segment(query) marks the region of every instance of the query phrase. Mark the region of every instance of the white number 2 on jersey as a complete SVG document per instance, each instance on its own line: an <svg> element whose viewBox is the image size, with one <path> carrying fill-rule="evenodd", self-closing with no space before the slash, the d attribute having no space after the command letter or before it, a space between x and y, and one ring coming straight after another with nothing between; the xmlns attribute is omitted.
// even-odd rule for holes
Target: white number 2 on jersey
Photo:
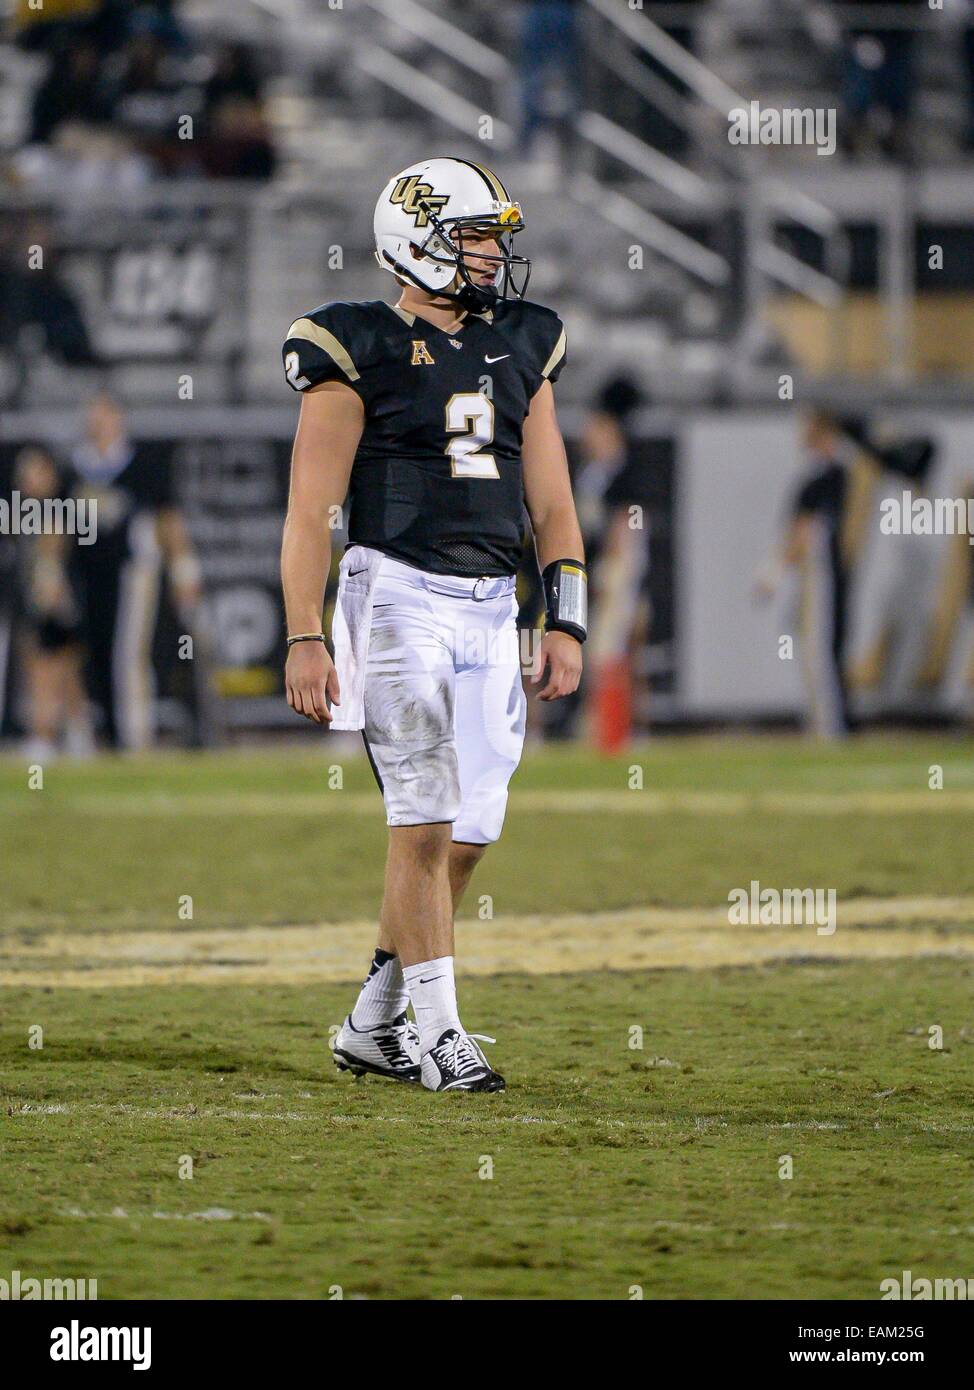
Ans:
<svg viewBox="0 0 974 1390"><path fill-rule="evenodd" d="M295 350L287 354L285 358L285 371L287 379L297 390L303 390L310 386L310 380L305 375L298 375L299 365L299 356Z"/></svg>
<svg viewBox="0 0 974 1390"><path fill-rule="evenodd" d="M484 393L458 393L451 397L446 406L446 432L458 435L449 441L446 451L451 457L452 476L467 478L499 478L499 472L493 454L480 452L483 446L492 443L494 431L494 404Z"/></svg>

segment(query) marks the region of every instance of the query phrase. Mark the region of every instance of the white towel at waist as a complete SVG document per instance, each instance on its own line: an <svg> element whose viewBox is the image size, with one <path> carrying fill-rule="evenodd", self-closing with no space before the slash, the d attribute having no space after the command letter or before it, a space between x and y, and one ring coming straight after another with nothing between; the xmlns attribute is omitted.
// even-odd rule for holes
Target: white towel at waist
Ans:
<svg viewBox="0 0 974 1390"><path fill-rule="evenodd" d="M375 582L383 559L383 553L363 546L353 546L346 551L340 564L338 593L332 628L336 670L339 678L341 703L333 708L334 717L330 726L333 730L358 731L364 728L364 695Z"/></svg>

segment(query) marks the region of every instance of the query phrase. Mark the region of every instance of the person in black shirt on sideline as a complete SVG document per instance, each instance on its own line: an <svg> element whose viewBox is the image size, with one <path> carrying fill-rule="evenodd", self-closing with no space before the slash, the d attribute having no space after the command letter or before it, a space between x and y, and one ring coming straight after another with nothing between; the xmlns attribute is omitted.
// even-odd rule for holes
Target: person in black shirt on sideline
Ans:
<svg viewBox="0 0 974 1390"><path fill-rule="evenodd" d="M158 603L161 560L166 562L175 603L182 617L196 611L200 596L200 568L173 495L168 447L132 441L121 408L108 393L96 396L86 408L84 436L69 453L65 495L96 504L96 538L93 544L71 544L67 561L81 616L89 694L102 711L105 735L111 746L131 750L146 748L153 737L152 712L151 647Z"/></svg>
<svg viewBox="0 0 974 1390"><path fill-rule="evenodd" d="M847 464L851 447L836 418L824 409L815 409L806 417L802 442L808 459L806 475L793 498L785 538L776 561L757 578L756 597L766 599L774 595L784 569L794 566L799 572L801 586L799 624L803 676L808 697L810 726L823 738L843 738L852 727L845 667L845 647L848 625L850 577L843 547L842 527L847 493Z"/></svg>

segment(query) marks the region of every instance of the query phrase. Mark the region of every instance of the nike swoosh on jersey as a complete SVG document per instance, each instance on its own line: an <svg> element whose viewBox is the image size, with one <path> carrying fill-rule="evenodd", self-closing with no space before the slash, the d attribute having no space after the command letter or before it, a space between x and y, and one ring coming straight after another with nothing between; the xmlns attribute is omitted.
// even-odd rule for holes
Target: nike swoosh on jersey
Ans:
<svg viewBox="0 0 974 1390"><path fill-rule="evenodd" d="M485 362L489 364L503 360L511 355L509 354L504 354L497 357L485 356Z"/></svg>

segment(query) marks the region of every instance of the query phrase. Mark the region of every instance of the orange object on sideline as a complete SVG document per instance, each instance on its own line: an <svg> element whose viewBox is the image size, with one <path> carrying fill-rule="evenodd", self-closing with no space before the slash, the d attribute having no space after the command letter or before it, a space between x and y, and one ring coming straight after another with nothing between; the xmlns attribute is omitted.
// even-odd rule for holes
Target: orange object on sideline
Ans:
<svg viewBox="0 0 974 1390"><path fill-rule="evenodd" d="M630 740L632 727L631 673L628 660L614 659L602 663L595 674L594 709L594 729L596 746L601 753L613 753L626 746Z"/></svg>

